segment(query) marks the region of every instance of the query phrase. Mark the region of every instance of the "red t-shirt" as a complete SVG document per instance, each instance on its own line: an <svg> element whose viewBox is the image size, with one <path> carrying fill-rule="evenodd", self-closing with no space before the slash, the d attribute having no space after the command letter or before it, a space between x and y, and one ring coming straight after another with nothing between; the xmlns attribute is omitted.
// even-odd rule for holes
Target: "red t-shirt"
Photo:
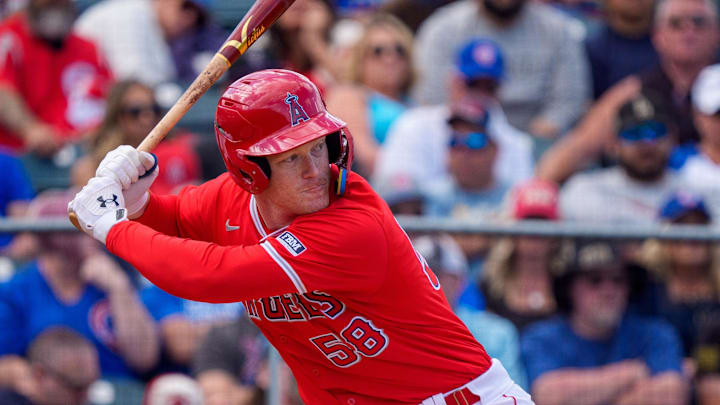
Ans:
<svg viewBox="0 0 720 405"><path fill-rule="evenodd" d="M239 188L226 173L198 187L187 187L177 196L153 196L140 222L123 222L113 227L106 238L110 251L129 261L153 283L172 294L192 300L215 302L243 301L248 314L289 365L297 380L301 398L308 404L417 404L427 397L459 387L481 374L491 366L489 357L448 305L437 279L414 248L386 205L360 176L351 172L345 195L332 200L327 208L297 218L287 227L271 232L262 222L253 196Z"/></svg>
<svg viewBox="0 0 720 405"><path fill-rule="evenodd" d="M92 42L72 34L66 40L65 46L59 50L55 50L46 43L31 34L25 15L19 12L0 23L0 86L8 88L20 95L35 116L58 131L63 140L72 138L99 123L104 113L104 100L111 81L111 73L96 47ZM22 148L22 141L0 124L0 144L18 150Z"/></svg>

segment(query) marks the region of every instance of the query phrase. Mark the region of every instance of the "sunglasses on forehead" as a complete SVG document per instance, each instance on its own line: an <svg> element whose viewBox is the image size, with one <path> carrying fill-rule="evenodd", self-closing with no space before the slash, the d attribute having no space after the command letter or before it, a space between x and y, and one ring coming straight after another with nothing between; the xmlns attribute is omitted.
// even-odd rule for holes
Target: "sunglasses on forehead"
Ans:
<svg viewBox="0 0 720 405"><path fill-rule="evenodd" d="M462 134L455 131L451 136L449 144L450 148L464 148L472 150L477 150L482 149L488 146L489 142L489 138L485 133L481 132L474 132L466 134Z"/></svg>
<svg viewBox="0 0 720 405"><path fill-rule="evenodd" d="M654 121L648 121L627 129L621 130L619 133L619 138L627 142L650 141L657 140L665 137L668 133L666 125L660 122Z"/></svg>

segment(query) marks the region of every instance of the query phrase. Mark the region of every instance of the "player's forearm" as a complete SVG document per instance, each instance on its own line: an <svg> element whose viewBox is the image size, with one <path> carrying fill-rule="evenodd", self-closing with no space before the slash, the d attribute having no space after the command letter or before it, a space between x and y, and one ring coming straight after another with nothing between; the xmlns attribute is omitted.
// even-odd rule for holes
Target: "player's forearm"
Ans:
<svg viewBox="0 0 720 405"><path fill-rule="evenodd" d="M616 402L616 405L684 405L688 403L689 396L688 385L684 378L678 372L667 372L638 382Z"/></svg>
<svg viewBox="0 0 720 405"><path fill-rule="evenodd" d="M110 231L107 238L107 247L111 252L128 261L156 286L176 296L191 300L217 303L243 301L249 299L285 294L297 291L290 280L270 258L261 246L222 246L212 243L167 236L137 222L125 221L114 226Z"/></svg>
<svg viewBox="0 0 720 405"><path fill-rule="evenodd" d="M533 383L532 390L533 399L537 405L601 405L611 403L625 390L629 388L630 381L607 373L603 368L586 370L580 369L564 369L548 372L540 377Z"/></svg>
<svg viewBox="0 0 720 405"><path fill-rule="evenodd" d="M3 108L0 108L0 123L12 132L19 135L31 124L36 120L34 114L28 109L26 104L18 94L11 90L6 88L0 87L0 104Z"/></svg>
<svg viewBox="0 0 720 405"><path fill-rule="evenodd" d="M115 331L119 348L126 362L134 369L141 372L147 371L156 364L159 354L159 343L155 326L148 312L138 298L133 288L127 286L122 288L118 288L108 293L108 297Z"/></svg>

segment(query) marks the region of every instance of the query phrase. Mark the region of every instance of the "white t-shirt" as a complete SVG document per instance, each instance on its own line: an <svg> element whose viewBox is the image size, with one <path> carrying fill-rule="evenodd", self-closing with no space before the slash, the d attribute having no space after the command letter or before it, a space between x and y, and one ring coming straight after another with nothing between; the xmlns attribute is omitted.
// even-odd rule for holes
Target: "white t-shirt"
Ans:
<svg viewBox="0 0 720 405"><path fill-rule="evenodd" d="M78 18L75 27L77 33L94 41L100 48L106 57L114 75L119 79L135 78L151 86L175 80L176 72L171 53L157 20L150 0L106 0L91 7Z"/></svg>
<svg viewBox="0 0 720 405"><path fill-rule="evenodd" d="M442 181L448 176L447 167L447 155L451 129L447 122L450 112L447 106L424 106L410 109L398 118L389 129L387 138L381 149L373 180L374 185L392 183L389 179L399 176L409 177L420 187ZM498 143L498 153L494 167L497 180L510 186L530 178L533 174L532 141L528 135L510 126L502 110L494 109L490 111L488 127L489 135Z"/></svg>
<svg viewBox="0 0 720 405"><path fill-rule="evenodd" d="M571 221L581 221L630 224L647 224L659 222L659 210L672 193L682 189L680 180L674 173L667 171L665 176L661 180L651 183L639 182L628 177L620 166L574 175L562 189L560 195L560 202L561 214L564 219Z"/></svg>
<svg viewBox="0 0 720 405"><path fill-rule="evenodd" d="M714 162L703 153L689 157L685 163L677 173L682 182L692 190L700 194L704 197L707 207L711 211L711 215L716 219L720 214L720 164Z"/></svg>

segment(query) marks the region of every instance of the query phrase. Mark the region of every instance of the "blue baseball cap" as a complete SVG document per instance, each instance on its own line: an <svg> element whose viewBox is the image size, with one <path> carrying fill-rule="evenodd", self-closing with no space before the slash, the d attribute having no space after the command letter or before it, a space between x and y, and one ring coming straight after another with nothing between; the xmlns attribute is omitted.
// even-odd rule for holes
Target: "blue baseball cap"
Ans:
<svg viewBox="0 0 720 405"><path fill-rule="evenodd" d="M694 193L682 191L672 194L665 202L660 211L660 218L673 222L692 212L696 212L704 216L707 220L707 222L711 222L712 217L702 197Z"/></svg>
<svg viewBox="0 0 720 405"><path fill-rule="evenodd" d="M504 61L501 50L498 45L492 41L485 39L475 39L463 46L457 55L456 64L458 69L467 80L472 80L482 78L490 78L499 81L502 77L504 73Z"/></svg>

